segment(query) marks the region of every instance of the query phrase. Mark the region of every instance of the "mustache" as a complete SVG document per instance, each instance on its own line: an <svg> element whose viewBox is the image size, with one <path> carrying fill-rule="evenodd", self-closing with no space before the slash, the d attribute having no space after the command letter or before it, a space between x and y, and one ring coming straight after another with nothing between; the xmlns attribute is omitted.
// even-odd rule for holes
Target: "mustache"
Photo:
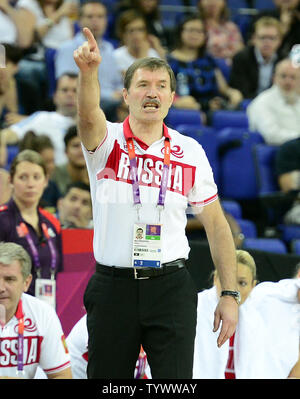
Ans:
<svg viewBox="0 0 300 399"><path fill-rule="evenodd" d="M160 101L156 99L145 99L142 104L143 108L146 104L155 105L159 107L160 105Z"/></svg>

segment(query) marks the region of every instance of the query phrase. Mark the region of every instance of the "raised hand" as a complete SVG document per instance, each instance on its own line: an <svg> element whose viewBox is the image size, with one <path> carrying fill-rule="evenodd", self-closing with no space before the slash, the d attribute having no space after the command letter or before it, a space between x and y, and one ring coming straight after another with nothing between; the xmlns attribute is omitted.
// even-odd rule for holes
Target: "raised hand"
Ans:
<svg viewBox="0 0 300 399"><path fill-rule="evenodd" d="M73 56L76 63L79 68L82 72L91 72L96 69L97 69L102 60L100 53L97 43L92 33L87 27L83 28L83 33L87 41L84 42L79 48L74 51Z"/></svg>

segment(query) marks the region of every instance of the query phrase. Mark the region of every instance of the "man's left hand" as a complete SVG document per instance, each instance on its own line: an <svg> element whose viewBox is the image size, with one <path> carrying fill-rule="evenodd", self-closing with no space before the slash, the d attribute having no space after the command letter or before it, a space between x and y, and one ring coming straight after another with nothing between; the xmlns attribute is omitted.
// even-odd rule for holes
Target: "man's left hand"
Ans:
<svg viewBox="0 0 300 399"><path fill-rule="evenodd" d="M229 296L222 296L220 299L214 314L214 326L213 331L216 332L219 328L221 323L221 330L217 340L217 346L220 347L234 334L238 320L238 305L236 301L233 297Z"/></svg>

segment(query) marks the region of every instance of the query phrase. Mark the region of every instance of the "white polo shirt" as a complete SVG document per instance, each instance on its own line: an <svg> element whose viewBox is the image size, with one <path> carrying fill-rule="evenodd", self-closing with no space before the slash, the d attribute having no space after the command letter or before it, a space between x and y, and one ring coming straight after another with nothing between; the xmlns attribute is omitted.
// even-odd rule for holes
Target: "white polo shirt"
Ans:
<svg viewBox="0 0 300 399"><path fill-rule="evenodd" d="M9 127L15 132L20 140L23 138L26 133L30 130L34 131L38 135L46 135L51 139L55 152L55 161L56 165L61 165L67 162L67 158L65 152L65 148L64 137L69 127L76 124L75 120L71 117L65 116L55 111L51 112L45 111L37 111L19 122Z"/></svg>
<svg viewBox="0 0 300 399"><path fill-rule="evenodd" d="M74 326L71 331L66 340L70 354L71 358L71 362L72 374L73 379L87 379L88 350L88 337L87 322L87 318L86 313ZM147 361L146 362L145 372L147 379L151 379L151 373L149 365ZM136 376L137 370L138 362L137 360L134 376ZM118 361L118 359L115 360Z"/></svg>
<svg viewBox="0 0 300 399"><path fill-rule="evenodd" d="M68 352L59 318L53 308L46 303L33 296L23 293L21 298L24 317L24 350L23 354L24 370L24 378L29 379L34 378L38 365L42 368L46 374L56 373L70 367L70 356ZM18 350L18 312L21 310L19 305L16 313L2 329L0 326L0 376L5 376L16 377Z"/></svg>
<svg viewBox="0 0 300 399"><path fill-rule="evenodd" d="M159 213L156 206L158 198L163 165L164 137L149 146L137 138L134 139L141 200L140 218L139 222L133 201L132 182L130 178L129 159L126 138L132 136L127 117L124 123L124 133L122 123L113 123L107 122L107 133L105 139L94 152L87 151L83 145L83 150L89 175L93 208L94 232L94 255L97 262L108 266L131 267L132 241L134 223L159 223ZM168 128L164 125L164 134L170 138L171 148L171 161L169 175L169 180L164 209L161 216L162 263L173 261L179 258L187 258L190 250L185 233L186 221L186 210L189 202L200 207L217 199L217 188L214 182L212 171L202 146L193 139Z"/></svg>

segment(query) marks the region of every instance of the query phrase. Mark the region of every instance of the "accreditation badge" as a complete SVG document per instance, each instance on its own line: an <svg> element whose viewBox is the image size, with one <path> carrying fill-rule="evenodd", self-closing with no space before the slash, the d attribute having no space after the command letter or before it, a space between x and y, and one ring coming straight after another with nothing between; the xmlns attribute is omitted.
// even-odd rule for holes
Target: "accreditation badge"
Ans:
<svg viewBox="0 0 300 399"><path fill-rule="evenodd" d="M161 232L162 224L155 224L135 223L133 231L133 242L132 261L132 265L134 268L139 267L149 267L160 268L162 264Z"/></svg>
<svg viewBox="0 0 300 399"><path fill-rule="evenodd" d="M53 279L45 279L37 278L35 282L35 296L40 299L46 302L50 305L55 309L56 309L56 281Z"/></svg>

